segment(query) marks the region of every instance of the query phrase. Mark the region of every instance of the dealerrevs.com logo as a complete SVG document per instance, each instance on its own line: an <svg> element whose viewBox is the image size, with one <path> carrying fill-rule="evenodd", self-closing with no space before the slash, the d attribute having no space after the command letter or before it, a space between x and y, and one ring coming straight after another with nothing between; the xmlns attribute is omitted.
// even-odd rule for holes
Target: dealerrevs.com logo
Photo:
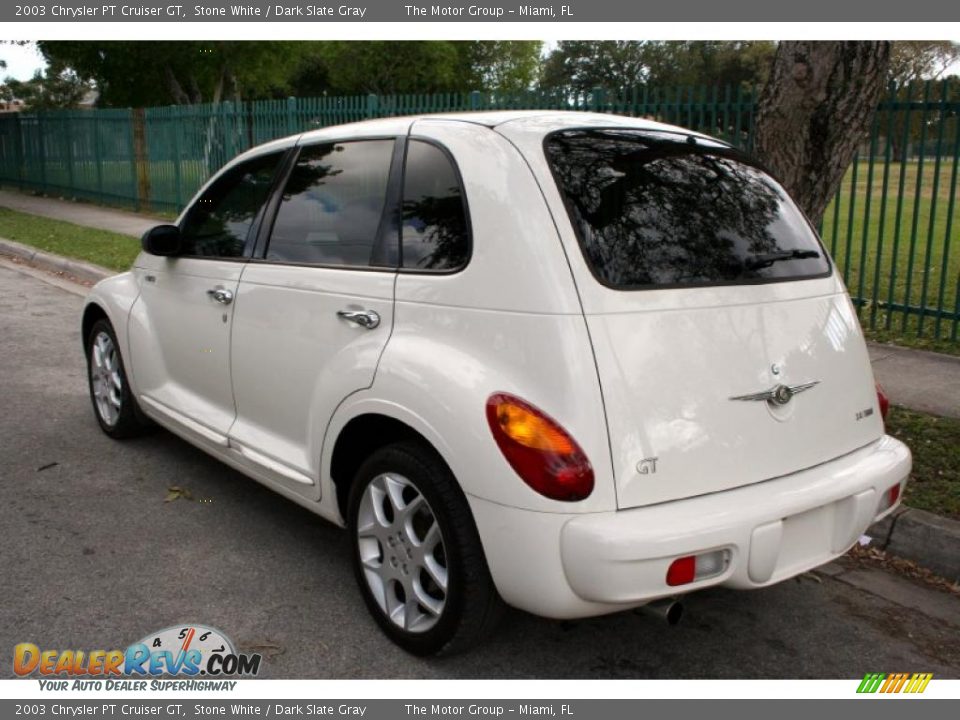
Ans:
<svg viewBox="0 0 960 720"><path fill-rule="evenodd" d="M190 682L150 680L149 689L232 689L236 682L219 680L226 677L255 677L260 669L261 655L238 653L230 639L217 629L200 624L186 624L170 627L150 634L123 650L70 650L42 649L34 643L21 643L15 646L13 668L18 678L39 674L44 689L145 690L148 682L136 678L187 678ZM55 679L66 677L73 681Z"/></svg>

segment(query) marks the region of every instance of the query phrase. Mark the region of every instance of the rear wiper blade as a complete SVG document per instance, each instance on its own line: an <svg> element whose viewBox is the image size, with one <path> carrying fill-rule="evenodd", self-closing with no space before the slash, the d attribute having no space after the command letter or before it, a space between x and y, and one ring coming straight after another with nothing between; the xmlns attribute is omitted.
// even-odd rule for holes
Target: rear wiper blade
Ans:
<svg viewBox="0 0 960 720"><path fill-rule="evenodd" d="M757 255L749 259L744 262L745 267L750 270L755 270L771 266L775 262L798 259L816 258L820 257L820 253L814 250L804 250L794 249L783 251Z"/></svg>

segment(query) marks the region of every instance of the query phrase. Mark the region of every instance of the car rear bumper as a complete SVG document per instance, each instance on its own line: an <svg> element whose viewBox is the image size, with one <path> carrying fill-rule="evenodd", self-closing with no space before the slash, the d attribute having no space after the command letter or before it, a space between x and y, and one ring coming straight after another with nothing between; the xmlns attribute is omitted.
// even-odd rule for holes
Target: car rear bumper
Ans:
<svg viewBox="0 0 960 720"><path fill-rule="evenodd" d="M551 617L574 617L601 614L716 585L747 589L773 584L825 563L849 550L871 523L895 509L881 505L888 489L905 483L911 468L910 451L900 442L887 436L864 448L808 470L750 486L657 505L614 512L567 515L500 510L496 513L471 499L494 579L505 600L526 610ZM666 583L667 569L676 558L713 551L726 550L726 568L714 576L673 588Z"/></svg>

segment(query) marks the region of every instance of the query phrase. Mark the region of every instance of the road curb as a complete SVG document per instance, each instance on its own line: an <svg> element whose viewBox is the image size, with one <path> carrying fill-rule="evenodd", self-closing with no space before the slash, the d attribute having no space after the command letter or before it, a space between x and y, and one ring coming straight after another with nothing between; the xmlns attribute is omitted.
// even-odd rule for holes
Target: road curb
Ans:
<svg viewBox="0 0 960 720"><path fill-rule="evenodd" d="M901 507L898 511L870 527L866 533L877 541L877 547L893 555L915 562L954 583L960 583L960 522L918 509Z"/></svg>
<svg viewBox="0 0 960 720"><path fill-rule="evenodd" d="M117 273L100 266L46 252L33 247L0 237L0 254L17 257L33 265L49 271L67 274L84 281L96 283Z"/></svg>

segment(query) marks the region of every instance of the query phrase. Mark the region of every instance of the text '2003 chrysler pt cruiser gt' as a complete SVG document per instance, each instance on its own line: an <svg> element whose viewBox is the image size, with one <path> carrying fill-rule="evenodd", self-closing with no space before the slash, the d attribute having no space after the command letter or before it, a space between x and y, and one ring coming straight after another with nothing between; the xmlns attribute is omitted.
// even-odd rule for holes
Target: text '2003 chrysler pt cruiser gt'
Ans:
<svg viewBox="0 0 960 720"><path fill-rule="evenodd" d="M420 655L463 649L487 634L503 603L554 619L593 616L652 603L706 587L760 588L797 575L845 553L872 522L895 509L912 463L906 446L884 434L885 400L875 386L862 333L847 293L810 224L778 183L740 151L698 133L639 119L581 113L506 112L385 119L328 128L265 144L236 158L207 183L176 222L150 230L132 270L97 284L85 304L82 325L95 416L105 433L119 439L155 422L350 532L356 578L371 613L393 641Z"/></svg>

